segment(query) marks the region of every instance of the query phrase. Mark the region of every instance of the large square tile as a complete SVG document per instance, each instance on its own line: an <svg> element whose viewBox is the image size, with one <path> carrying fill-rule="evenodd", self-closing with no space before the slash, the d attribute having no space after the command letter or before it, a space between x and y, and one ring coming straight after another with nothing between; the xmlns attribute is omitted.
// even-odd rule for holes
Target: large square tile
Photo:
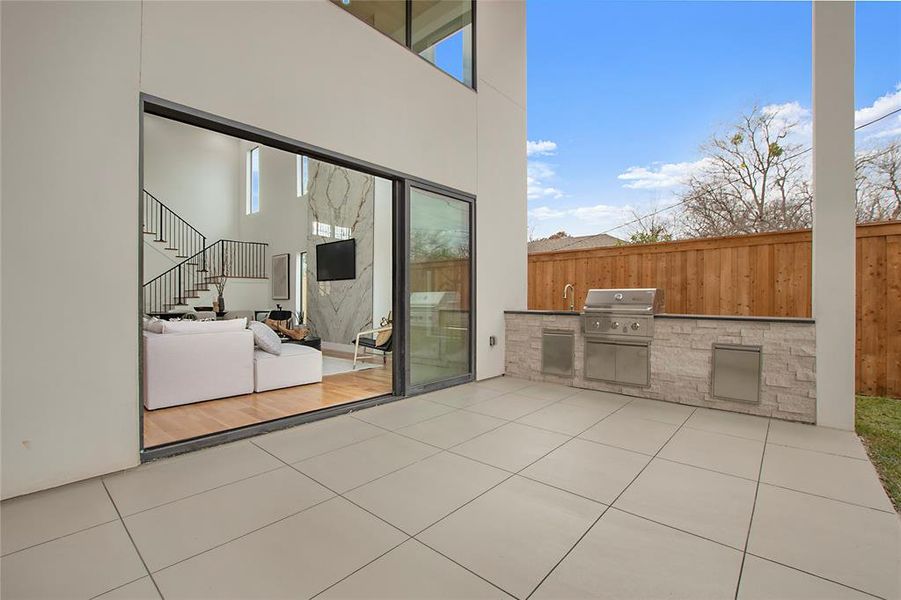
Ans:
<svg viewBox="0 0 901 600"><path fill-rule="evenodd" d="M332 497L333 493L288 466L126 517L125 522L149 569L153 572L238 537Z"/></svg>
<svg viewBox="0 0 901 600"><path fill-rule="evenodd" d="M253 439L253 443L288 463L293 463L361 441L384 434L384 429L353 418L348 415L325 419L257 437Z"/></svg>
<svg viewBox="0 0 901 600"><path fill-rule="evenodd" d="M758 480L764 443L759 441L694 429L681 428L662 449L658 455L662 458L753 480Z"/></svg>
<svg viewBox="0 0 901 600"><path fill-rule="evenodd" d="M392 430L407 426L436 417L454 410L452 407L432 402L419 398L414 398L396 401L352 413L353 417L383 428Z"/></svg>
<svg viewBox="0 0 901 600"><path fill-rule="evenodd" d="M431 445L443 448L449 448L503 425L506 421L485 415L468 411L458 410L397 430L397 433L407 436Z"/></svg>
<svg viewBox="0 0 901 600"><path fill-rule="evenodd" d="M104 481L113 499L123 516L131 514L270 470L284 466L282 462L249 442L243 441L144 464L135 469L106 477Z"/></svg>
<svg viewBox="0 0 901 600"><path fill-rule="evenodd" d="M650 455L654 455L674 434L679 426L651 420L622 416L619 411L607 417L578 436L596 442Z"/></svg>
<svg viewBox="0 0 901 600"><path fill-rule="evenodd" d="M580 389L574 395L564 398L560 402L566 404L570 404L589 407L607 407L612 412L631 402L636 398L610 392L594 390Z"/></svg>
<svg viewBox="0 0 901 600"><path fill-rule="evenodd" d="M464 408L485 400L499 396L507 392L487 387L474 383L456 386L421 395L421 398L434 402L457 408Z"/></svg>
<svg viewBox="0 0 901 600"><path fill-rule="evenodd" d="M519 471L570 439L568 436L516 423L509 423L453 448L452 452L513 472Z"/></svg>
<svg viewBox="0 0 901 600"><path fill-rule="evenodd" d="M605 509L602 505L520 477L513 477L447 517L418 536L426 544L519 598L525 598L575 543Z"/></svg>
<svg viewBox="0 0 901 600"><path fill-rule="evenodd" d="M118 519L118 515L100 479L92 479L4 501L0 506L0 545L3 555L100 524Z"/></svg>
<svg viewBox="0 0 901 600"><path fill-rule="evenodd" d="M654 459L613 505L623 510L733 547L743 551L749 528L757 484L745 479L658 459Z"/></svg>
<svg viewBox="0 0 901 600"><path fill-rule="evenodd" d="M135 580L147 574L121 522L117 520L5 556L0 561L3 576L0 582L0 597L11 599L90 598Z"/></svg>
<svg viewBox="0 0 901 600"><path fill-rule="evenodd" d="M787 422L773 419L771 423L768 439L769 443L782 445L863 459L867 459L867 454L858 436L852 432L805 424Z"/></svg>
<svg viewBox="0 0 901 600"><path fill-rule="evenodd" d="M625 417L639 418L652 420L675 425L682 425L695 409L694 407L667 402L644 399L635 399L623 408L617 413Z"/></svg>
<svg viewBox="0 0 901 600"><path fill-rule="evenodd" d="M257 598L308 598L330 586L404 541L406 537L399 531L342 498L334 498L329 501L163 570L154 575L165 599L232 598L236 599Z"/></svg>
<svg viewBox="0 0 901 600"><path fill-rule="evenodd" d="M597 523L543 583L532 597L536 599L597 598L648 600L653 599L733 599L739 575L742 553L718 544L610 508Z"/></svg>
<svg viewBox="0 0 901 600"><path fill-rule="evenodd" d="M761 483L752 524L748 552L885 598L897 598L901 592L898 573L901 562L901 526L897 515L780 488Z"/></svg>
<svg viewBox="0 0 901 600"><path fill-rule="evenodd" d="M633 480L636 476L647 464L650 458L646 455L596 443L576 438L563 445L522 471L522 475L572 492L609 505Z"/></svg>
<svg viewBox="0 0 901 600"><path fill-rule="evenodd" d="M453 454L439 453L347 493L349 499L412 535L432 524L509 476L506 472Z"/></svg>
<svg viewBox="0 0 901 600"><path fill-rule="evenodd" d="M778 445L768 444L765 454L761 481L775 485L857 504L890 512L895 512L884 490L873 466L869 461Z"/></svg>
<svg viewBox="0 0 901 600"><path fill-rule="evenodd" d="M552 401L558 401L578 393L578 389L568 386L558 384L543 382L533 382L528 385L518 390L517 393L521 395Z"/></svg>
<svg viewBox="0 0 901 600"><path fill-rule="evenodd" d="M762 441L766 439L769 422L767 418L724 411L701 408L697 408L685 423L685 427Z"/></svg>
<svg viewBox="0 0 901 600"><path fill-rule="evenodd" d="M405 437L391 433L387 433L381 436L370 439L296 463L296 468L330 489L342 493L413 463L439 451L438 449Z"/></svg>
<svg viewBox="0 0 901 600"><path fill-rule="evenodd" d="M501 599L510 597L497 588L415 540L409 540L321 594L316 598L337 600L350 599L382 599L386 600L401 599L417 600Z"/></svg>
<svg viewBox="0 0 901 600"><path fill-rule="evenodd" d="M573 436L583 432L616 409L602 405L589 406L568 404L558 402L540 409L519 419L521 423Z"/></svg>
<svg viewBox="0 0 901 600"><path fill-rule="evenodd" d="M872 596L800 571L750 555L745 558L737 600L769 600L780 599L803 600L872 600Z"/></svg>
<svg viewBox="0 0 901 600"><path fill-rule="evenodd" d="M510 392L514 392L534 383L527 380L508 376L500 376L478 381L476 385L483 387L499 391L506 393Z"/></svg>
<svg viewBox="0 0 901 600"><path fill-rule="evenodd" d="M555 401L526 396L516 393L509 393L474 404L466 409L471 411L506 420L515 420L550 404Z"/></svg>
<svg viewBox="0 0 901 600"><path fill-rule="evenodd" d="M147 576L105 593L97 597L97 600L160 600L159 594L152 580Z"/></svg>

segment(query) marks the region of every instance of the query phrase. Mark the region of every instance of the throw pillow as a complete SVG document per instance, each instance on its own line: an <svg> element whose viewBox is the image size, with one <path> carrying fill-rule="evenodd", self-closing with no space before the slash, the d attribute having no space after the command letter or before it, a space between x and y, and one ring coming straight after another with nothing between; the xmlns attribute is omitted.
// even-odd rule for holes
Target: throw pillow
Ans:
<svg viewBox="0 0 901 600"><path fill-rule="evenodd" d="M164 320L154 317L149 319L144 318L143 323L143 329L149 332L158 334L163 332L165 322Z"/></svg>
<svg viewBox="0 0 901 600"><path fill-rule="evenodd" d="M282 343L278 336L270 327L263 323L256 321L249 323L249 328L253 334L255 346L261 350L274 355L280 355L282 350Z"/></svg>
<svg viewBox="0 0 901 600"><path fill-rule="evenodd" d="M392 333L392 329L389 329L381 331L378 334L375 341L375 345L380 347L387 343L391 338Z"/></svg>

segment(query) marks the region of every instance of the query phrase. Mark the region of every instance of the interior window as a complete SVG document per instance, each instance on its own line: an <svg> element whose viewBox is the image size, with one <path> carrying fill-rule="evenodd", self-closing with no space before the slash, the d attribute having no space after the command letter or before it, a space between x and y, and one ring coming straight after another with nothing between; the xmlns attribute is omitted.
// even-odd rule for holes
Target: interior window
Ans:
<svg viewBox="0 0 901 600"><path fill-rule="evenodd" d="M246 214L252 214L258 213L260 208L259 203L260 166L259 147L256 147L247 152L247 203Z"/></svg>

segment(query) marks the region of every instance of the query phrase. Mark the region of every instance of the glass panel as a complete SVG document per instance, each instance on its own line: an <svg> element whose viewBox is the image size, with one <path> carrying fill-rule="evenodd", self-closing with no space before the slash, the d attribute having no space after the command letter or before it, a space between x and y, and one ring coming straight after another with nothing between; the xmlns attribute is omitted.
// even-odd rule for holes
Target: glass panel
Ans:
<svg viewBox="0 0 901 600"><path fill-rule="evenodd" d="M406 3L401 0L332 0L333 3L347 11L366 23L400 43L406 45Z"/></svg>
<svg viewBox="0 0 901 600"><path fill-rule="evenodd" d="M247 190L247 214L253 214L259 212L260 164L259 157L260 149L257 147L249 151L247 159L247 179L248 183Z"/></svg>
<svg viewBox="0 0 901 600"><path fill-rule="evenodd" d="M472 0L412 0L412 50L446 72L467 85L472 87Z"/></svg>
<svg viewBox="0 0 901 600"><path fill-rule="evenodd" d="M413 188L410 199L410 328L409 351L410 385L417 386L467 374L471 369L470 344L470 275L471 267L470 244L470 203Z"/></svg>

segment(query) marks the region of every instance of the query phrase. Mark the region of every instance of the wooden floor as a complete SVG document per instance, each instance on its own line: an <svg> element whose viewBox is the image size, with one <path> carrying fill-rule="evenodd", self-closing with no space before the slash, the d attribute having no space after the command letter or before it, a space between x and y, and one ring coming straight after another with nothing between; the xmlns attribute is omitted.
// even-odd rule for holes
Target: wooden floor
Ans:
<svg viewBox="0 0 901 600"><path fill-rule="evenodd" d="M372 363L376 368L325 376L321 383L311 384L155 410L144 409L143 428L145 449L178 441L290 416L386 394L392 392L392 377L391 360L384 367L380 360Z"/></svg>

